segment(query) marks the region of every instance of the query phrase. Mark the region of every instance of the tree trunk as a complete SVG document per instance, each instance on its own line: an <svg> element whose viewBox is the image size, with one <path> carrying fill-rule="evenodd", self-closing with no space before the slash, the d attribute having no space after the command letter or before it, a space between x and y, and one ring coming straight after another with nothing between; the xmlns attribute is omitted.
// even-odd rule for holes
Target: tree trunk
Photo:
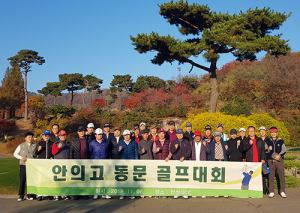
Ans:
<svg viewBox="0 0 300 213"><path fill-rule="evenodd" d="M73 97L73 89L71 92L71 105L72 107Z"/></svg>
<svg viewBox="0 0 300 213"><path fill-rule="evenodd" d="M56 96L54 96L54 107L56 104Z"/></svg>
<svg viewBox="0 0 300 213"><path fill-rule="evenodd" d="M28 98L27 83L27 73L28 71L26 67L24 74L24 86L25 102L25 113L24 120L27 121L28 119Z"/></svg>
<svg viewBox="0 0 300 213"><path fill-rule="evenodd" d="M212 59L210 69L210 95L209 110L210 112L215 113L217 108L218 96L219 95L217 86L216 65L217 60L216 59Z"/></svg>

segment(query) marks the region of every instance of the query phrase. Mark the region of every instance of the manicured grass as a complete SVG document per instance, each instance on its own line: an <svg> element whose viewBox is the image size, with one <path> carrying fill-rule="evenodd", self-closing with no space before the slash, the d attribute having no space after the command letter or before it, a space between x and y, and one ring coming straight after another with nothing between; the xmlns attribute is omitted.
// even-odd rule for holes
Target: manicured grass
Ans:
<svg viewBox="0 0 300 213"><path fill-rule="evenodd" d="M2 158L4 159L0 159L0 194L8 194L8 195L12 194L16 195L18 194L19 184L19 162L17 159L11 158Z"/></svg>
<svg viewBox="0 0 300 213"><path fill-rule="evenodd" d="M286 149L287 147L287 151L286 155L290 156L294 155L292 156L300 156L300 147L295 147L287 146Z"/></svg>

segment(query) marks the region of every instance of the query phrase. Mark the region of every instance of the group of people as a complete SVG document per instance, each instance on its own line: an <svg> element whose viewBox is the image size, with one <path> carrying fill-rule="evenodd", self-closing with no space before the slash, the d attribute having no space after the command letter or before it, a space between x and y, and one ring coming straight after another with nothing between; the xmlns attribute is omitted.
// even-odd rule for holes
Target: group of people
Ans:
<svg viewBox="0 0 300 213"><path fill-rule="evenodd" d="M275 171L277 171L280 181L280 196L286 198L285 190L284 167L283 159L286 152L286 148L283 140L278 137L278 131L276 127L270 128L271 138L266 137L267 130L263 126L259 128L260 137L255 135L255 127L252 126L248 127L248 137L246 137L246 128L239 128L240 137L237 137L237 129L230 130L230 138L223 132L223 124L217 124L217 130L213 135L211 126L207 125L204 130L204 135L198 130L192 132L192 124L187 122L185 128L185 132L181 129L175 129L175 122L171 120L168 124L168 130L161 128L160 129L155 125L150 125L150 132L146 127L146 123L142 123L138 126L134 127L134 131L124 130L122 134L120 127L115 127L112 134L109 124L104 124L103 129L99 128L95 129L94 123L89 123L86 128L80 125L77 130L78 136L70 142L65 139L67 134L65 130L59 130L59 125L55 124L52 127L52 133L48 130L44 131L42 137L43 140L36 144L33 143L33 134L29 132L25 136L25 142L19 145L13 155L20 160L20 184L18 201L25 200L26 166L26 162L28 158L48 159L132 159L164 160L166 161L173 160L186 161L184 160L205 161L260 162L269 166L270 170L268 177L269 183L267 188L266 184L267 174L263 174L263 190L264 194L269 193L270 198L275 197L274 184ZM252 170L243 181L242 189L246 189L251 178ZM31 201L35 198L31 195L27 195L26 199ZM57 202L60 198L56 195L53 200ZM69 196L61 196L61 199L69 199ZM101 197L109 199L112 198L107 195ZM42 200L43 196L38 196L37 200ZM98 195L94 195L93 199L98 199ZM90 196L81 196L86 200ZM77 200L80 196L74 196ZM132 196L129 198L133 199L136 197ZM119 198L124 199L124 195Z"/></svg>

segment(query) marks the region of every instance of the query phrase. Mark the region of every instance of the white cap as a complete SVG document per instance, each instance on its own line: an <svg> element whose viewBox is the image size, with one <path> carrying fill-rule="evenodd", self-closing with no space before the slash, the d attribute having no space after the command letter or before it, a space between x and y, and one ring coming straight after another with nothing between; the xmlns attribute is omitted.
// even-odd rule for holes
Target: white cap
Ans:
<svg viewBox="0 0 300 213"><path fill-rule="evenodd" d="M99 135L103 133L102 129L101 128L97 128L95 131L95 134Z"/></svg>
<svg viewBox="0 0 300 213"><path fill-rule="evenodd" d="M143 122L139 124L141 125L139 126L145 125L145 126L147 125Z"/></svg>
<svg viewBox="0 0 300 213"><path fill-rule="evenodd" d="M130 135L131 134L129 130L124 130L123 135Z"/></svg>
<svg viewBox="0 0 300 213"><path fill-rule="evenodd" d="M258 129L261 130L265 130L267 129L263 126L262 126Z"/></svg>
<svg viewBox="0 0 300 213"><path fill-rule="evenodd" d="M87 128L94 128L94 124L93 123L89 123L87 126Z"/></svg>
<svg viewBox="0 0 300 213"><path fill-rule="evenodd" d="M245 128L241 128L240 127L239 132L243 131L246 132L246 129Z"/></svg>

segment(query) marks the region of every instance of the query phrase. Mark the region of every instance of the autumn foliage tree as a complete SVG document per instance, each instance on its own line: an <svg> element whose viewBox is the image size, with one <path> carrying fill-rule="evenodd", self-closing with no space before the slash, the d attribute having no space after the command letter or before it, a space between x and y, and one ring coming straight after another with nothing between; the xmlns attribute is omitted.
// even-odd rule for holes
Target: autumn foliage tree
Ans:
<svg viewBox="0 0 300 213"><path fill-rule="evenodd" d="M92 109L93 107L97 112L102 111L105 106L107 105L107 101L103 99L95 99L92 101L91 102Z"/></svg>

